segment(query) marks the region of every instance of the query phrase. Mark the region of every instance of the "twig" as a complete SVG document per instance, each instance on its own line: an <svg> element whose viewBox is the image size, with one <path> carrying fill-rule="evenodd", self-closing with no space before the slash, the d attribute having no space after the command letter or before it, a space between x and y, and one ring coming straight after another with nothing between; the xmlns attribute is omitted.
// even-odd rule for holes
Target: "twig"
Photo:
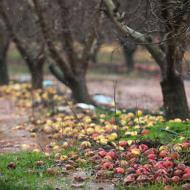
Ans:
<svg viewBox="0 0 190 190"><path fill-rule="evenodd" d="M115 120L115 124L117 121L116 120L117 112L117 108L116 95L117 84L117 80L115 81L114 82L114 106Z"/></svg>
<svg viewBox="0 0 190 190"><path fill-rule="evenodd" d="M179 136L179 134L171 130L165 129L161 128L163 129L160 129L160 130L171 134L177 136Z"/></svg>

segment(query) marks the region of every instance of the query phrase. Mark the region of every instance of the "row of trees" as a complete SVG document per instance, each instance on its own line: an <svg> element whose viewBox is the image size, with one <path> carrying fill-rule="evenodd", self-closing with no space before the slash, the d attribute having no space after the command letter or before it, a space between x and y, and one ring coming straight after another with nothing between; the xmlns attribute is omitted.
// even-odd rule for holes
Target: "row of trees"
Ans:
<svg viewBox="0 0 190 190"><path fill-rule="evenodd" d="M190 4L188 0L183 0L175 2L171 0L148 1L138 0L127 2L112 0L89 1L81 0L77 1L73 0L19 0L17 1L5 0L0 1L0 14L3 20L2 24L8 31L11 38L15 43L22 56L23 56L32 74L32 84L34 88L41 88L43 77L42 69L45 62L49 63L51 72L65 85L71 89L73 98L77 102L94 103L89 95L86 82L86 75L92 53L96 48L97 42L101 36L115 38L123 45L124 50L132 49L126 52L131 56L137 46L128 46L129 42L135 43L144 46L154 59L160 68L162 77L161 84L165 111L167 119L179 117L183 119L188 117L189 112L182 74L182 64L183 56L186 50L186 43L188 36L189 15ZM3 48L6 53L8 41L3 37ZM154 41L155 36L160 38L160 44ZM130 19L131 13L137 16ZM119 10L120 3L122 8L123 13ZM7 75L4 70L1 76ZM112 29L114 25L116 30ZM109 35L111 29L112 35ZM107 19L110 18L112 22ZM6 80L8 82L8 75Z"/></svg>

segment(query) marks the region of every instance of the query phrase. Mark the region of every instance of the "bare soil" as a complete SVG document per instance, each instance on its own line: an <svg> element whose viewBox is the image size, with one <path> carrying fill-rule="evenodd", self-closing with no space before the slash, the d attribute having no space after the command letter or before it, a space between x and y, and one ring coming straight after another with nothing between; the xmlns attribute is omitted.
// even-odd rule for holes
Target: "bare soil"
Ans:
<svg viewBox="0 0 190 190"><path fill-rule="evenodd" d="M136 76L129 77L116 75L105 75L101 74L103 75L93 76L89 76L88 79L88 85L90 93L93 94L99 93L111 96L113 97L114 95L114 84L116 80L117 82L116 95L116 100L119 106L129 109L130 108L146 109L154 112L158 111L161 106L162 108L162 95L160 85L160 80L159 76L155 76L149 75L143 78ZM190 81L185 81L185 86L189 105L190 107Z"/></svg>
<svg viewBox="0 0 190 190"><path fill-rule="evenodd" d="M29 117L28 111L20 109L18 109L15 105L14 101L4 98L0 98L0 153L11 152L15 152L26 149L29 150L37 148L39 148L40 142L39 137L33 138L31 136L30 132L23 125L23 123L27 122Z"/></svg>

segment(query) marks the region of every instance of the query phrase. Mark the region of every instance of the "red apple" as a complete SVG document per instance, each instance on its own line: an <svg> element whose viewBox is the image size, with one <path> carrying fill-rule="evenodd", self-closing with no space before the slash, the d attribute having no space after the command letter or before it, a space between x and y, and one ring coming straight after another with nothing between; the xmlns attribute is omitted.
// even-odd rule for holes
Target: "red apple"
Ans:
<svg viewBox="0 0 190 190"><path fill-rule="evenodd" d="M163 182L161 183L165 183L169 182L169 178L166 176L160 176L156 177L156 182L160 183Z"/></svg>
<svg viewBox="0 0 190 190"><path fill-rule="evenodd" d="M155 169L164 169L165 167L163 165L163 161L158 161L154 166Z"/></svg>
<svg viewBox="0 0 190 190"><path fill-rule="evenodd" d="M190 183L185 183L187 184L182 185L182 190L189 190L190 188Z"/></svg>
<svg viewBox="0 0 190 190"><path fill-rule="evenodd" d="M147 159L154 160L156 159L156 155L154 154L149 154L147 157L149 158Z"/></svg>
<svg viewBox="0 0 190 190"><path fill-rule="evenodd" d="M139 148L141 152L146 152L144 151L148 150L148 146L144 144L140 144L139 147Z"/></svg>
<svg viewBox="0 0 190 190"><path fill-rule="evenodd" d="M105 162L104 164L103 162L102 168L106 170L106 169L111 170L109 169L113 169L113 164L110 162Z"/></svg>
<svg viewBox="0 0 190 190"><path fill-rule="evenodd" d="M144 182L149 181L149 177L146 175L139 175L137 179L136 180L136 181L141 183Z"/></svg>
<svg viewBox="0 0 190 190"><path fill-rule="evenodd" d="M134 182L136 177L136 175L135 174L132 174L128 175L128 176L124 178L124 184L128 184Z"/></svg>
<svg viewBox="0 0 190 190"><path fill-rule="evenodd" d="M150 130L144 129L143 131L142 129L141 135L146 135L150 134Z"/></svg>
<svg viewBox="0 0 190 190"><path fill-rule="evenodd" d="M144 152L144 155L155 154L155 149L151 148L149 149Z"/></svg>
<svg viewBox="0 0 190 190"><path fill-rule="evenodd" d="M186 149L190 148L190 142L184 142L182 145L183 148Z"/></svg>
<svg viewBox="0 0 190 190"><path fill-rule="evenodd" d="M172 182L177 183L179 183L181 178L178 176L174 176L171 178Z"/></svg>
<svg viewBox="0 0 190 190"><path fill-rule="evenodd" d="M140 164L134 164L133 167L134 169L138 169L140 166Z"/></svg>
<svg viewBox="0 0 190 190"><path fill-rule="evenodd" d="M167 156L168 155L168 151L166 150L162 150L159 154L160 157L163 158Z"/></svg>
<svg viewBox="0 0 190 190"><path fill-rule="evenodd" d="M102 158L106 156L107 152L103 150L101 151L100 152L99 150L98 155L102 157Z"/></svg>
<svg viewBox="0 0 190 190"><path fill-rule="evenodd" d="M186 166L184 164L180 163L177 165L177 167L178 169L185 170Z"/></svg>
<svg viewBox="0 0 190 190"><path fill-rule="evenodd" d="M164 163L163 161L163 165L166 169L171 168L175 165L174 164L172 161L165 161Z"/></svg>
<svg viewBox="0 0 190 190"><path fill-rule="evenodd" d="M106 155L104 158L105 159L111 161L113 160L111 156L107 154Z"/></svg>
<svg viewBox="0 0 190 190"><path fill-rule="evenodd" d="M160 169L156 171L155 174L157 176L164 176L168 174L166 170L164 169Z"/></svg>
<svg viewBox="0 0 190 190"><path fill-rule="evenodd" d="M190 178L190 173L185 173L182 177L183 180L189 180Z"/></svg>
<svg viewBox="0 0 190 190"><path fill-rule="evenodd" d="M119 167L118 166L115 170L115 173L120 174L124 174L125 172L125 170L123 168Z"/></svg>
<svg viewBox="0 0 190 190"><path fill-rule="evenodd" d="M106 156L110 156L113 160L116 156L116 153L114 151L110 151L106 154Z"/></svg>
<svg viewBox="0 0 190 190"><path fill-rule="evenodd" d="M136 173L137 175L148 174L149 169L143 168L145 167L140 167L140 168L136 170Z"/></svg>
<svg viewBox="0 0 190 190"><path fill-rule="evenodd" d="M121 166L124 167L128 166L129 163L125 160L121 160L120 163Z"/></svg>
<svg viewBox="0 0 190 190"><path fill-rule="evenodd" d="M128 145L128 142L126 141L119 141L119 146L124 147Z"/></svg>
<svg viewBox="0 0 190 190"><path fill-rule="evenodd" d="M190 167L186 167L184 170L184 173L190 173Z"/></svg>
<svg viewBox="0 0 190 190"><path fill-rule="evenodd" d="M184 172L182 170L178 169L174 171L174 175L177 176L181 176Z"/></svg>
<svg viewBox="0 0 190 190"><path fill-rule="evenodd" d="M153 166L150 164L145 164L143 167L148 170L152 168Z"/></svg>
<svg viewBox="0 0 190 190"><path fill-rule="evenodd" d="M179 154L176 152L171 152L170 157L175 160L179 159Z"/></svg>
<svg viewBox="0 0 190 190"><path fill-rule="evenodd" d="M162 159L165 161L172 161L172 158L167 156L164 158Z"/></svg>
<svg viewBox="0 0 190 190"><path fill-rule="evenodd" d="M135 173L135 169L131 167L130 167L126 169L126 173L129 173L127 174L131 173Z"/></svg>

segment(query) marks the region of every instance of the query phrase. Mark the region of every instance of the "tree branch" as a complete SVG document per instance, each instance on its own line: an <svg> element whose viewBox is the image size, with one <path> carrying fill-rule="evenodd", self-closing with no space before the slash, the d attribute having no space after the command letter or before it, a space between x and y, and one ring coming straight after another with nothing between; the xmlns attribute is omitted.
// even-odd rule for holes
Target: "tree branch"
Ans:
<svg viewBox="0 0 190 190"><path fill-rule="evenodd" d="M65 80L63 72L60 72L62 71L58 68L60 67L58 67L54 64L50 64L48 67L50 71L56 78L57 79L66 85L67 85L66 80Z"/></svg>
<svg viewBox="0 0 190 190"><path fill-rule="evenodd" d="M102 3L98 3L97 7L94 9L98 9L96 11L94 24L93 25L92 32L91 30L87 36L86 40L84 44L84 48L82 54L82 59L81 57L83 64L83 66L86 70L88 66L88 61L89 61L93 45L94 45L95 42L96 44L97 38L97 31L102 22L103 17L102 16L101 11L100 13L100 9L102 5Z"/></svg>
<svg viewBox="0 0 190 190"><path fill-rule="evenodd" d="M104 5L105 5L107 10L106 12L109 16L113 22L119 30L121 32L125 35L130 36L138 43L144 45L149 52L160 67L162 71L164 70L165 66L165 54L157 44L152 43L151 44L152 40L150 37L143 34L139 32L134 30L126 25L122 20L122 17L114 3L113 0L103 0Z"/></svg>
<svg viewBox="0 0 190 190"><path fill-rule="evenodd" d="M73 76L71 75L73 75L72 68L71 70L70 65L67 64L61 56L59 52L57 50L52 41L51 36L50 34L47 26L43 15L43 11L40 6L39 0L33 0L34 6L37 14L39 18L39 21L44 38L45 41L48 47L50 53L52 57L61 69L62 70L64 71L65 75Z"/></svg>
<svg viewBox="0 0 190 190"><path fill-rule="evenodd" d="M17 36L16 33L15 33L13 28L8 17L2 4L4 2L0 1L0 14L2 18L3 19L7 29L9 32L10 36L14 42L23 58L25 59L27 64L30 70L31 68L33 64L33 63L32 59L31 59L29 54L24 46Z"/></svg>
<svg viewBox="0 0 190 190"><path fill-rule="evenodd" d="M64 0L57 0L57 2L61 10L61 25L62 37L63 47L66 53L67 58L70 65L74 72L75 72L76 65L75 65L77 61L77 55L75 51L73 46L74 42L70 27L68 20L69 18L69 11Z"/></svg>

